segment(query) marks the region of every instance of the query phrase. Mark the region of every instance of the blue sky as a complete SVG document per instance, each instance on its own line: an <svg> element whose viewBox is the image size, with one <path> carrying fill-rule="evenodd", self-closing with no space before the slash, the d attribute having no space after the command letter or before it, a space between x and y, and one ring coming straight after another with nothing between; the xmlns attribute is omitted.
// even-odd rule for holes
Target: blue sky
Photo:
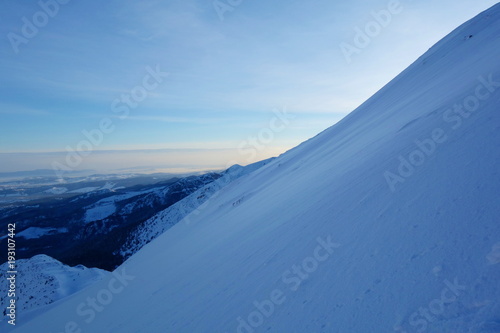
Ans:
<svg viewBox="0 0 500 333"><path fill-rule="evenodd" d="M457 1L401 0L398 5L401 9L348 64L340 47L341 43L353 43L356 27L363 28L374 19L370 13L387 9L391 1L294 1L290 0L244 1L224 13L222 21L212 0L79 1L71 0L59 5L58 12L40 25L36 34L13 48L12 34L23 37L24 16L30 23L42 9L37 1L1 0L0 98L0 171L9 171L50 168L54 161L63 162L68 147L75 149L85 138L81 131L97 129L102 119L111 119L113 127L81 162L74 165L74 169L90 168L100 170L140 166L202 168L222 167L233 161L243 164L284 152L335 123L363 102L454 28L497 2L495 1ZM170 73L122 120L113 110L113 102L142 84L150 68ZM255 148L248 139L269 133L269 124L276 116L273 110L286 110L295 117ZM157 150L149 152L151 159L143 159L144 150ZM49 4L57 0L41 0Z"/></svg>

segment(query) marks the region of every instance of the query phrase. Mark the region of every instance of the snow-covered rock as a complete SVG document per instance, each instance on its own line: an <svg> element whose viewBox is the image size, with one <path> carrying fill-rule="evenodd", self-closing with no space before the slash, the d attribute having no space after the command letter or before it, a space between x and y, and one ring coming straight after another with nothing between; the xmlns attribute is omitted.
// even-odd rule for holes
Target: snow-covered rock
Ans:
<svg viewBox="0 0 500 333"><path fill-rule="evenodd" d="M37 239L44 236L49 235L51 235L61 233L67 233L69 229L65 228L46 228L34 227L30 227L17 234L17 237L22 237L26 239Z"/></svg>
<svg viewBox="0 0 500 333"><path fill-rule="evenodd" d="M35 311L42 312L46 306L75 293L101 280L110 274L109 272L99 269L80 266L70 267L46 255L38 255L28 259L21 259L16 261L16 268L17 274L15 282L16 304L17 317L23 318L24 313ZM2 278L0 281L0 289L2 292L0 295L0 304L3 313L0 321L10 320L4 315L10 299L6 292L9 288L9 281L5 278L6 274L9 270L8 263L5 263L0 266L0 272L2 272Z"/></svg>

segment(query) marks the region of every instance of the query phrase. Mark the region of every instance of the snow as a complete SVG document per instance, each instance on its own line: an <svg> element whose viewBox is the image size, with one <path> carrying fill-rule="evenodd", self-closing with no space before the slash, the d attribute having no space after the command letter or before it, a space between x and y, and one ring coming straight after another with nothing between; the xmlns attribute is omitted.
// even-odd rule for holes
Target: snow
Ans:
<svg viewBox="0 0 500 333"><path fill-rule="evenodd" d="M95 191L99 189L99 187L86 187L82 188L70 191L67 193L89 193Z"/></svg>
<svg viewBox="0 0 500 333"><path fill-rule="evenodd" d="M95 268L90 269L83 266L69 267L54 259L45 255L38 255L28 259L21 259L16 261L17 269L18 272L16 281L17 297L17 314L21 317L16 320L22 320L29 317L32 313L41 314L49 309L48 305L58 301L87 287L103 279L111 273ZM0 303L2 310L7 307L9 300L3 292L0 296ZM0 290L8 290L6 279L0 279ZM5 272L9 270L6 262L0 266L0 271ZM8 325L4 322L7 317L2 316L0 320L0 327Z"/></svg>
<svg viewBox="0 0 500 333"><path fill-rule="evenodd" d="M106 201L101 201L103 202L96 203L92 208L88 208L86 211L84 218L84 223L88 223L104 219L115 213L116 209L115 203L114 202Z"/></svg>
<svg viewBox="0 0 500 333"><path fill-rule="evenodd" d="M18 328L15 332L36 332L40 326L51 332L62 332L71 321L83 332L347 332L418 332L491 333L500 331L500 267L498 259L500 194L500 112L500 89L496 85L484 86L489 77L500 82L500 5L496 5L453 32L366 102L340 122L254 172L223 187L198 214L192 214L148 244L117 269L131 276L125 288L90 321L75 312L78 305L106 288L108 281L101 281ZM476 112L450 113L455 104L475 101L473 97L479 90L482 94ZM386 179L388 172L399 175L402 181L390 184ZM411 159L419 166L409 166L400 161Z"/></svg>
<svg viewBox="0 0 500 333"><path fill-rule="evenodd" d="M219 176L216 174L208 173L192 179L188 178L182 179L170 185L156 187L142 191L134 191L116 195L102 199L96 203L85 208L86 212L84 218L85 224L104 219L115 213L122 216L130 214L134 211L141 211L141 209L153 208L156 202L160 202L165 203L169 201L170 191L175 191L178 186L185 196L204 184L211 182ZM137 197L135 201L125 204L118 213L116 203L133 198ZM113 184L105 186L109 188L113 186ZM139 196L143 196L141 199Z"/></svg>
<svg viewBox="0 0 500 333"><path fill-rule="evenodd" d="M114 183L110 182L106 182L106 184L101 187L100 190L111 190L117 185Z"/></svg>
<svg viewBox="0 0 500 333"><path fill-rule="evenodd" d="M44 191L46 193L58 195L66 193L68 190L67 188L63 187L54 187L48 190Z"/></svg>
<svg viewBox="0 0 500 333"><path fill-rule="evenodd" d="M122 248L120 252L121 256L126 258L135 253L141 248L190 214L197 215L201 213L209 200L221 189L237 179L251 173L270 162L272 158L264 161L258 162L244 167L237 165L232 166L217 180L206 185L146 221L132 233L127 242ZM122 213L127 214L131 211L134 206L132 203L123 208Z"/></svg>
<svg viewBox="0 0 500 333"><path fill-rule="evenodd" d="M110 190L108 191L121 189L124 187L116 187L115 188L116 184L111 182L106 182L103 186L99 187L86 187L78 189L77 189L67 192L72 194L77 193L81 193L83 194L97 191L104 190Z"/></svg>
<svg viewBox="0 0 500 333"><path fill-rule="evenodd" d="M22 237L26 239L34 239L42 237L48 235L52 235L58 233L67 233L69 229L65 228L46 228L34 227L30 227L16 234L17 237Z"/></svg>
<svg viewBox="0 0 500 333"><path fill-rule="evenodd" d="M149 192L147 191L143 191L141 192L131 192L123 194L111 196L103 199L90 206L85 208L86 210L85 215L83 221L86 224L96 221L104 219L110 216L116 212L116 202L122 201L133 197L142 194Z"/></svg>

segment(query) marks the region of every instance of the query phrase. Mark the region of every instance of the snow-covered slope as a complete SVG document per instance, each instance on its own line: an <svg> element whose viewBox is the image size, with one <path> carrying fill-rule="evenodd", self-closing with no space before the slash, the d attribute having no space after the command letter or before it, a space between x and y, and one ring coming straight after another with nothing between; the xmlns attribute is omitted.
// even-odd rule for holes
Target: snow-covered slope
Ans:
<svg viewBox="0 0 500 333"><path fill-rule="evenodd" d="M93 268L88 268L81 266L70 267L46 255L38 255L28 259L22 259L17 261L16 294L17 302L16 300L17 314L21 316L18 320L22 320L26 312L30 311L41 310L48 305L62 299L83 289L103 279L112 273L99 269ZM2 292L0 296L0 305L4 312L0 320L11 320L4 313L10 299L6 293ZM4 291L9 290L9 281L3 278L0 281L0 290ZM0 266L1 273L9 271L7 262Z"/></svg>
<svg viewBox="0 0 500 333"><path fill-rule="evenodd" d="M221 189L237 179L251 173L256 170L269 163L273 159L269 159L260 162L254 163L244 167L235 165L225 171L222 176L213 182L206 185L185 198L147 220L132 232L120 252L121 256L125 259L138 251L144 246L163 233L191 213L195 216L200 214L207 205L207 203Z"/></svg>
<svg viewBox="0 0 500 333"><path fill-rule="evenodd" d="M68 299L59 306L19 328L16 332L62 332L77 328L84 332L307 332L365 333L370 332L500 332L500 270L498 250L500 239L500 83L500 25L500 4L454 31L379 92L342 121L246 177L223 188L199 215L189 215L190 223L180 222L146 246L117 269L126 286L92 316L79 314L76 309L88 297L94 297L107 288L109 281L103 281Z"/></svg>

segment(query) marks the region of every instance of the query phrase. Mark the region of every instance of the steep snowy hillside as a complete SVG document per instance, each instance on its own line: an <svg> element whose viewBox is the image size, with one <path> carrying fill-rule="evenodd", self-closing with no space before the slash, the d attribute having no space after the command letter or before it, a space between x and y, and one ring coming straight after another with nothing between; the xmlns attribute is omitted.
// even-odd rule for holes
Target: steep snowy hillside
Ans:
<svg viewBox="0 0 500 333"><path fill-rule="evenodd" d="M220 178L213 182L206 185L190 195L149 219L142 224L135 230L131 232L127 241L121 249L120 254L125 260L148 243L176 224L189 214L192 213L196 215L200 214L206 205L207 201L211 199L218 191L233 181L250 173L269 163L273 159L269 159L243 167L236 164L225 171Z"/></svg>
<svg viewBox="0 0 500 333"><path fill-rule="evenodd" d="M18 328L19 332L75 332L239 332L332 332L345 333L390 332L422 332L487 333L500 332L500 222L500 5L496 5L451 33L390 83L342 121L251 174L223 188L198 215L188 215L190 223L180 222L146 246L117 269L112 280L99 282ZM122 288L114 291L109 287L117 278ZM97 299L97 304L84 304L89 299Z"/></svg>
<svg viewBox="0 0 500 333"><path fill-rule="evenodd" d="M45 255L38 255L28 259L22 259L17 261L18 269L17 281L16 285L17 289L17 300L16 304L18 313L24 313L28 311L41 310L46 306L85 288L103 279L112 273L106 271L94 268L87 268L83 266L69 267L54 259ZM0 296L0 305L3 310L3 314L1 320L11 320L4 315L10 299L3 292ZM0 281L0 290L4 291L9 289L9 281L3 277ZM7 263L5 263L0 266L1 273L8 271Z"/></svg>

